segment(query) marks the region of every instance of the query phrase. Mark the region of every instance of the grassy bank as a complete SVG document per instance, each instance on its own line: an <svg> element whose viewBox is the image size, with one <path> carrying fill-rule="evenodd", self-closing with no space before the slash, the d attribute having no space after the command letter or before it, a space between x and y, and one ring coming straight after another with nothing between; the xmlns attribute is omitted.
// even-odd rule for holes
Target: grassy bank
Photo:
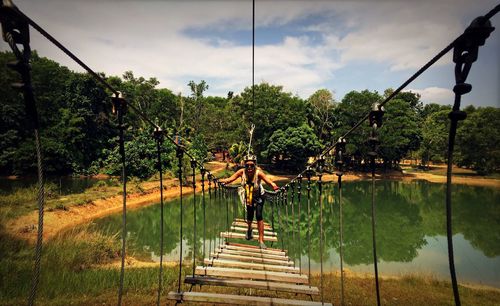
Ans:
<svg viewBox="0 0 500 306"><path fill-rule="evenodd" d="M47 242L43 250L42 271L37 299L39 305L66 305L70 302L74 305L116 305L119 272L117 265L108 265L120 260L120 243L118 237L105 236L86 227L79 227L59 235ZM25 303L30 287L31 274L33 263L33 246L8 236L2 229L0 239L4 253L0 258L0 305L17 305ZM383 305L453 305L452 291L449 282L437 280L431 277L413 275L394 279L382 279L380 284ZM127 268L125 279L125 292L124 301L126 305L155 305L158 282L158 267L145 267L143 268ZM375 305L375 291L373 278L367 277L349 276L345 280L345 297L346 305ZM461 286L460 291L463 305L497 305L500 300L500 291L496 290L474 289ZM338 275L329 274L324 277L325 300L340 304L340 279ZM178 267L164 266L164 290L162 294L162 303L167 303L166 295L169 291L177 289L177 281ZM250 290L213 287L203 287L202 291L239 294L250 294ZM275 297L307 299L307 296L297 296L293 294L259 291L259 294ZM189 274L192 268L187 261L183 274ZM320 279L317 274L312 280L313 284L319 286ZM183 290L189 290L188 286L183 286ZM196 286L195 291L201 290Z"/></svg>

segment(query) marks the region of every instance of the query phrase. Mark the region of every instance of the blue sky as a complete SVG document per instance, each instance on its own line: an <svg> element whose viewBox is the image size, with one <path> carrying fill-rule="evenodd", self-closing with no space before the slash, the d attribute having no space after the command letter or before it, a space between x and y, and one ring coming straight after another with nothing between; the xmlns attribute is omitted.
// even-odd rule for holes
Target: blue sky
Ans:
<svg viewBox="0 0 500 306"><path fill-rule="evenodd" d="M492 9L497 3L489 0L471 1L454 0L418 1L262 1L256 0L256 23L255 78L257 83L263 81L284 86L285 90L306 98L318 89L327 88L339 101L348 91L368 89L382 92L388 87L396 88L465 29L474 18ZM110 75L120 75L127 70L132 70L136 76L155 77L160 80L160 86L189 95L188 81L206 80L209 85L208 95L225 96L228 91L240 92L251 83L252 1L240 1L84 1L80 0L52 1L17 0L18 7L53 35L94 69ZM474 65L468 80L473 86L472 92L463 97L463 105L500 106L500 33L497 29L480 50L479 60ZM454 67L450 53L407 88L421 94L423 102L453 103ZM81 71L78 66L38 34L32 30L32 49L73 69ZM492 19L493 26L500 27L500 15ZM8 45L1 43L0 48L6 50Z"/></svg>

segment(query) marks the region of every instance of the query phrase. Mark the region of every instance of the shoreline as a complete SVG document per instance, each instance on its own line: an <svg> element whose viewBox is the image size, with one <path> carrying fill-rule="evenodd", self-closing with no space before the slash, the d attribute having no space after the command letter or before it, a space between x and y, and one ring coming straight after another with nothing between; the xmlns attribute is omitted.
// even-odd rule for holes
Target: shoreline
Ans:
<svg viewBox="0 0 500 306"><path fill-rule="evenodd" d="M58 233L62 231L90 221L122 211L123 199L121 195L94 200L87 204L69 206L67 210L60 210L46 211L44 218L44 240L51 239ZM5 228L7 232L17 238L34 243L36 239L38 219L38 212L35 211L26 215L6 221ZM425 180L432 183L446 183L446 177L427 173L407 173L394 171L375 175L377 180L386 179L410 182L416 180ZM127 195L127 209L137 209L158 203L160 196L159 186L147 188L143 193L133 193ZM471 186L482 186L500 189L500 180L487 178L473 178L456 176L452 178L454 184L463 184ZM171 200L180 196L180 186L171 186L177 179L169 179L164 182L164 200ZM348 173L343 174L343 182L365 180L371 179L371 174ZM268 174L271 179L279 182L295 178L295 176L285 175L276 175ZM326 174L322 178L323 182L336 182L338 177L334 174ZM183 186L183 194L188 195L193 193L192 187ZM225 168L225 163L218 163L218 167L214 168L214 174ZM147 182L146 185L155 186L157 182ZM201 192L201 188L197 188L197 193ZM315 181L319 178L315 177L311 179Z"/></svg>

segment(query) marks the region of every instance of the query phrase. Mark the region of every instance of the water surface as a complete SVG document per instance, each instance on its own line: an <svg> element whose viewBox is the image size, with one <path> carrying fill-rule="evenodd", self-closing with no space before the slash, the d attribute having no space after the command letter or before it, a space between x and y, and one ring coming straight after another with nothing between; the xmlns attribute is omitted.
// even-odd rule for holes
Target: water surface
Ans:
<svg viewBox="0 0 500 306"><path fill-rule="evenodd" d="M449 280L445 219L445 185L423 181L404 182L387 180L376 182L376 229L377 253L379 261L379 273L383 275L425 274ZM457 276L460 282L483 284L500 288L500 190L495 188L453 185L453 235ZM307 201L304 187L300 207L300 240L299 235L299 205L297 200L286 209L267 200L265 208L265 221L274 224L282 239L272 247L285 247L307 273L310 257L312 272L319 271L320 267L319 237L320 213L317 197L318 189L313 185L310 207L310 245L307 238ZM344 248L344 267L353 271L372 274L373 268L371 217L371 181L344 182L342 193ZM160 239L159 204L128 213L128 233L129 245L134 255L144 260L159 261ZM326 184L323 193L323 220L325 239L323 261L324 271L337 271L340 265L339 254L339 200L337 184ZM232 198L228 201L222 201L220 197L210 199L207 194L205 201L205 257L219 242L218 235L234 217L241 217L243 213L236 199ZM165 235L164 260L179 260L180 199L165 204ZM194 242L194 215L193 196L183 199L183 258L188 260L192 257ZM203 207L201 196L196 196L196 217L197 227L196 236L197 260L201 260L203 253ZM95 221L94 226L109 234L115 234L121 231L121 216L117 214Z"/></svg>

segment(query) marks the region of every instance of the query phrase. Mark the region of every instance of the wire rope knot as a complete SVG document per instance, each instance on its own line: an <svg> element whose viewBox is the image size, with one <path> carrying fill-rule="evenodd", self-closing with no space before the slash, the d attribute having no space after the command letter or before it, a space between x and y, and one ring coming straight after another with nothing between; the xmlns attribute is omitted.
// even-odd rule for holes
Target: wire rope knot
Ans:
<svg viewBox="0 0 500 306"><path fill-rule="evenodd" d="M472 63L476 61L478 57L478 50L480 46L484 45L486 40L495 29L491 24L490 20L483 16L480 16L472 21L461 36L456 41L453 52L453 60L456 64L455 71L455 76L457 84L454 89L455 93L460 94L469 93L472 85L464 83L470 70Z"/></svg>
<svg viewBox="0 0 500 306"><path fill-rule="evenodd" d="M371 147L371 151L367 153L373 160L377 156L377 152L378 146L380 142L377 135L377 131L382 125L383 121L382 121L385 111L383 107L380 103L376 102L372 105L372 109L369 114L369 123L372 128L370 136L368 139L368 143Z"/></svg>
<svg viewBox="0 0 500 306"><path fill-rule="evenodd" d="M163 143L164 139L164 132L160 127L156 127L154 131L153 132L153 137L157 142L162 143Z"/></svg>
<svg viewBox="0 0 500 306"><path fill-rule="evenodd" d="M127 102L122 93L118 91L112 98L112 104L113 108L112 109L112 113L117 115L119 117L124 116L122 115L126 112L127 106ZM119 128L123 129L125 125L121 124Z"/></svg>
<svg viewBox="0 0 500 306"><path fill-rule="evenodd" d="M344 159L344 155L346 148L346 139L342 137L340 137L337 142L335 154L335 163L338 170L336 173L337 176L342 176L343 174Z"/></svg>

